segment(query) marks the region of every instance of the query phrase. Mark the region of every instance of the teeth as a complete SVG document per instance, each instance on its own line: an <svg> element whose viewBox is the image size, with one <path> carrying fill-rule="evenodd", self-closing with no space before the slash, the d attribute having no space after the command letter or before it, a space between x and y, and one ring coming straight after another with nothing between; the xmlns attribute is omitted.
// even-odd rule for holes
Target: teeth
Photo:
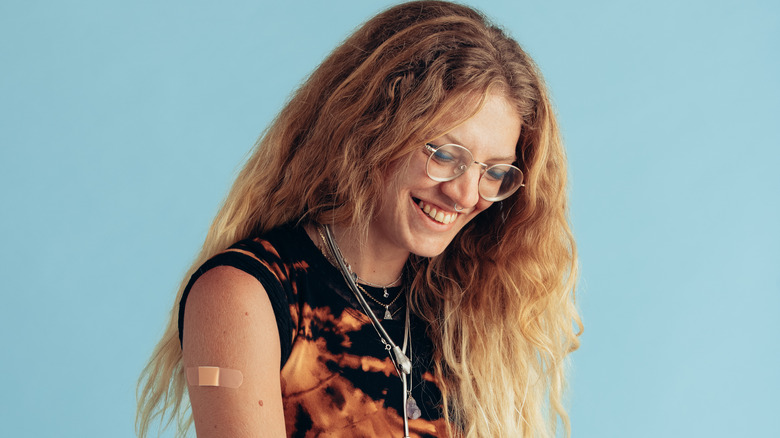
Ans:
<svg viewBox="0 0 780 438"><path fill-rule="evenodd" d="M423 201L419 201L418 205L424 213L436 221L445 224L449 224L453 222L457 217L457 213L447 213L443 211L438 211L436 208L424 203Z"/></svg>

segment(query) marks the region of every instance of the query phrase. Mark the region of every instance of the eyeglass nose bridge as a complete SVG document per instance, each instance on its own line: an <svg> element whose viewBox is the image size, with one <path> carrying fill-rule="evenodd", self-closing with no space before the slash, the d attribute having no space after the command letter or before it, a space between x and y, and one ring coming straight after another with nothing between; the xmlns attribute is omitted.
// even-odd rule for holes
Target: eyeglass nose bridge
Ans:
<svg viewBox="0 0 780 438"><path fill-rule="evenodd" d="M464 163L460 164L457 168L457 172L455 173L455 177L458 177L462 175L474 164L480 165L480 177L484 174L490 166L485 163L480 162L473 160L473 156L469 164Z"/></svg>

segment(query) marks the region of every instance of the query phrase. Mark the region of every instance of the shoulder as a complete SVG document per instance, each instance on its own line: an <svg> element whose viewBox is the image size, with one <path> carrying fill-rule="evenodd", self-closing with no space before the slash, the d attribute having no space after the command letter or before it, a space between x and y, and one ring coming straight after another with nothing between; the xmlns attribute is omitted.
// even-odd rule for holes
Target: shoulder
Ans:
<svg viewBox="0 0 780 438"><path fill-rule="evenodd" d="M223 303L228 304L241 301L254 301L265 292L263 285L251 274L234 266L226 265L220 265L206 271L192 284L189 295L188 306L197 302L207 301L217 307L222 307Z"/></svg>
<svg viewBox="0 0 780 438"><path fill-rule="evenodd" d="M286 361L291 349L291 340L296 331L296 319L292 314L296 308L290 305L298 301L298 275L308 270L311 249L312 243L301 228L284 226L255 237L242 240L210 258L194 272L183 292L179 304L178 326L180 342L184 348L184 332L189 338L193 329L193 317L199 324L210 322L209 318L241 317L241 308L244 313L251 312L247 307L254 307L255 315L259 305L270 306L272 313L265 316L268 321L276 320L276 325L271 332L277 332L282 351L282 364ZM221 324L228 324L231 320L221 320Z"/></svg>
<svg viewBox="0 0 780 438"><path fill-rule="evenodd" d="M280 279L288 274L289 270L300 265L301 261L312 259L312 248L316 249L302 228L291 226L283 226L254 237L245 239L235 243L224 251L213 257L198 271L202 272L216 265L229 264L254 274L258 266L262 266Z"/></svg>
<svg viewBox="0 0 780 438"><path fill-rule="evenodd" d="M272 306L264 287L253 275L231 266L218 266L202 274L191 287L182 324L188 336L184 337L183 348L204 342L210 343L229 344L240 338L244 338L247 333L259 331L267 335L263 341L264 345L275 344L275 351L279 351L278 330ZM230 334L224 337L219 334Z"/></svg>
<svg viewBox="0 0 780 438"><path fill-rule="evenodd" d="M299 233L289 227L281 227L259 236L247 238L235 243L228 248L214 255L200 266L192 275L182 297L183 302L188 300L192 290L197 286L201 289L206 285L223 287L231 285L253 286L253 281L259 281L264 289L270 293L275 293L278 286L288 281L291 268L297 265L300 255L296 254L295 248L299 247ZM228 267L235 269L224 269Z"/></svg>

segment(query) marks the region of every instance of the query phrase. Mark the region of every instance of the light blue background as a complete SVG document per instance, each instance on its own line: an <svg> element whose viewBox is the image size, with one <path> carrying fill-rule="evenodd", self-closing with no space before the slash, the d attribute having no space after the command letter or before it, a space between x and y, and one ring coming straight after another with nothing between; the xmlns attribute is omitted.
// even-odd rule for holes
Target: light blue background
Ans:
<svg viewBox="0 0 780 438"><path fill-rule="evenodd" d="M294 88L353 28L391 2L325 1L299 3L171 1L4 1L0 5L0 330L0 426L8 437L132 437L135 381L163 330L177 285L202 242L208 226L248 150ZM552 91L570 156L573 224L578 238L582 273L577 295L586 326L581 349L572 356L571 411L574 437L705 437L776 436L780 386L780 172L780 8L775 1L510 1L471 2L505 26L538 61Z"/></svg>

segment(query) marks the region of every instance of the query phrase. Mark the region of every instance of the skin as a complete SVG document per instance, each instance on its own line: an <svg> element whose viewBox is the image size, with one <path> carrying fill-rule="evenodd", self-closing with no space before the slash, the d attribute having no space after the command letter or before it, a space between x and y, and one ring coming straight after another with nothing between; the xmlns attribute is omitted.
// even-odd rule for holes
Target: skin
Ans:
<svg viewBox="0 0 780 438"><path fill-rule="evenodd" d="M235 268L223 266L210 270L197 280L190 292L185 310L184 325L183 363L185 367L214 366L236 369L243 373L243 382L239 388L188 386L196 432L199 438L230 437L284 437L285 431L279 374L281 352L279 343L278 330L270 301L262 285L252 276Z"/></svg>
<svg viewBox="0 0 780 438"><path fill-rule="evenodd" d="M192 287L185 309L183 359L184 367L215 366L237 369L243 373L243 384L235 389L216 387L188 387L198 438L229 437L285 437L285 430L279 374L280 350L278 332L272 307L264 288L253 276L231 267L216 267L200 277ZM425 168L428 155L420 146L420 153L414 156L410 166L396 175L394 183L388 184L382 196L382 208L372 220L367 243L359 246L348 227L334 227L334 234L344 255L361 278L377 284L388 284L397 278L411 253L430 257L441 253L463 226L492 204L478 196L480 167L474 164L461 176L451 181L438 182L428 178ZM446 134L430 142L435 145L454 143L464 146L472 152L475 160L491 164L512 162L521 127L520 117L501 94L491 94L477 114ZM455 217L455 221L447 224L436 222L419 208L419 200ZM309 227L308 233L313 242L319 242L317 231ZM454 210L455 202L463 209L460 213Z"/></svg>

